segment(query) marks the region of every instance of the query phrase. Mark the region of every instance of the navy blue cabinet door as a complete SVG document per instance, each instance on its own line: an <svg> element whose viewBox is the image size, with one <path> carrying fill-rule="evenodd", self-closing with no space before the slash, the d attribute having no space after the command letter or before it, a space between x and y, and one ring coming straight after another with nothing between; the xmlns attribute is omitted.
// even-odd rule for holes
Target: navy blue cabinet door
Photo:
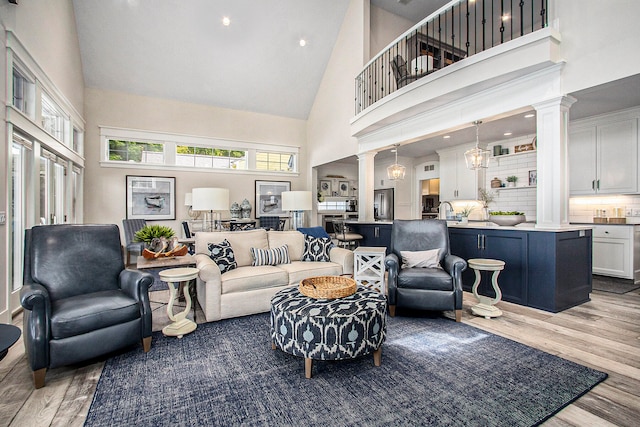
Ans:
<svg viewBox="0 0 640 427"><path fill-rule="evenodd" d="M350 228L355 232L362 235L363 237L359 244L360 246L377 247L386 247L387 249L386 253L388 254L390 245L392 224L350 224Z"/></svg>
<svg viewBox="0 0 640 427"><path fill-rule="evenodd" d="M451 252L467 260L471 258L488 258L501 260L505 262L505 269L498 275L498 282L502 295L502 300L520 304L526 304L527 298L527 233L508 230L491 230L469 229L465 230L449 228ZM491 278L492 272L482 272L482 279L478 290L479 294L494 297L495 293L491 284ZM463 288L470 293L475 279L475 271L468 268L463 274Z"/></svg>

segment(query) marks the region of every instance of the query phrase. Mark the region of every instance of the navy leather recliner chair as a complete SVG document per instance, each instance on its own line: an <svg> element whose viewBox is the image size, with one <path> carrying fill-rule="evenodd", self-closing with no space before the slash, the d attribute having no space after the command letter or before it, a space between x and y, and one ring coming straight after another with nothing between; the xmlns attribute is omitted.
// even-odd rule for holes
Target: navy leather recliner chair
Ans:
<svg viewBox="0 0 640 427"><path fill-rule="evenodd" d="M385 265L388 272L388 298L390 315L394 317L396 306L420 310L447 311L451 310L455 311L455 318L457 322L461 321L463 292L462 285L462 272L468 267L465 260L450 253L449 238L446 221L438 220L394 220L392 227L390 249L389 255L385 257ZM402 260L401 251L426 251L440 248L438 260L441 268L428 268L418 267L402 268Z"/></svg>
<svg viewBox="0 0 640 427"><path fill-rule="evenodd" d="M47 225L34 227L25 233L24 281L21 293L21 303L25 310L23 330L27 358L33 373L34 384L37 389L44 386L47 369L71 364L90 359L142 342L145 353L151 348L152 319L148 291L153 281L153 276L147 273L125 269L121 251L120 231L116 225Z"/></svg>

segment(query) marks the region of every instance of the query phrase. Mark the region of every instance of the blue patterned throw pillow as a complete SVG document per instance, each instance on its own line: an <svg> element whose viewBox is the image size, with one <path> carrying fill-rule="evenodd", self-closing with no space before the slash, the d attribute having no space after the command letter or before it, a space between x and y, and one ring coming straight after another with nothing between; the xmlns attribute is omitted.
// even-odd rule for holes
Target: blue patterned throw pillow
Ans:
<svg viewBox="0 0 640 427"><path fill-rule="evenodd" d="M276 248L268 249L250 248L253 259L253 266L275 265L282 264L286 264L290 263L290 258L287 245Z"/></svg>
<svg viewBox="0 0 640 427"><path fill-rule="evenodd" d="M208 249L210 252L210 257L217 265L222 273L233 270L237 267L237 263L235 259L234 253L230 243L226 239L219 243L208 243Z"/></svg>
<svg viewBox="0 0 640 427"><path fill-rule="evenodd" d="M304 261L316 261L329 262L330 258L329 254L330 250L333 246L331 239L326 237L313 237L309 235L305 235L305 249L301 259Z"/></svg>

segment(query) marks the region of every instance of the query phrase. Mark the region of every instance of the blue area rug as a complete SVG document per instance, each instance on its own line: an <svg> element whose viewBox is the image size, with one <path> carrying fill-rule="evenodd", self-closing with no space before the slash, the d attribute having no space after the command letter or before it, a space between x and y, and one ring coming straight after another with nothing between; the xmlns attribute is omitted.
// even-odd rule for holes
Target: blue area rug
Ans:
<svg viewBox="0 0 640 427"><path fill-rule="evenodd" d="M346 361L313 361L313 379L304 378L304 360L271 348L268 313L198 325L197 330L181 339L163 337L162 333L154 333L151 352L144 354L141 348L109 359L106 363L86 420L85 426L238 426L386 426L415 425L454 426L536 426L607 378L606 374L466 325L441 318L388 318L387 337L382 353L382 366L374 367L372 356Z"/></svg>
<svg viewBox="0 0 640 427"><path fill-rule="evenodd" d="M159 272L165 269L166 268L154 268L150 269L146 269L142 271L152 274L154 277L154 282L150 288L149 289L150 292L156 291L167 290L169 289L167 283L161 280L160 281Z"/></svg>

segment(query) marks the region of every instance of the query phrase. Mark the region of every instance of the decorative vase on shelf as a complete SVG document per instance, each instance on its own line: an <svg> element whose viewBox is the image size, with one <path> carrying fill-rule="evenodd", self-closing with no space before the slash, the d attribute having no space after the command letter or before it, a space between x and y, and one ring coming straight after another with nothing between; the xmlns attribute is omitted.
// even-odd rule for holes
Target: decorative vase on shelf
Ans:
<svg viewBox="0 0 640 427"><path fill-rule="evenodd" d="M248 200L246 199L245 198L240 206L241 208L242 218L245 219L249 219L251 215L251 212L252 208Z"/></svg>
<svg viewBox="0 0 640 427"><path fill-rule="evenodd" d="M232 219L237 219L241 218L241 212L242 210L240 206L237 202L233 202L231 205L230 210L230 214Z"/></svg>

